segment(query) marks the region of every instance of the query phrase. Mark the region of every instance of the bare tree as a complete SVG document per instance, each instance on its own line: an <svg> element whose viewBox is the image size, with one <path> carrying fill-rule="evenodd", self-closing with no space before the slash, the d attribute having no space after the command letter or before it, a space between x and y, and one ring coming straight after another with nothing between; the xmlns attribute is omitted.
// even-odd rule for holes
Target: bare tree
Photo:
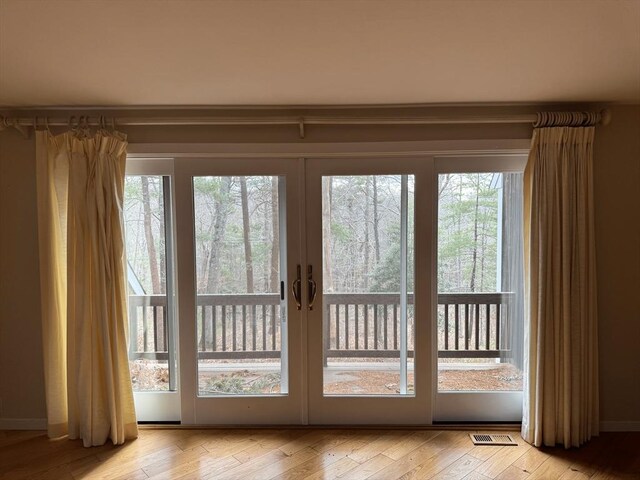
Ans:
<svg viewBox="0 0 640 480"><path fill-rule="evenodd" d="M241 200L243 229L243 234L245 258L246 284L247 293L254 293L253 259L252 256L249 212L248 201L247 181L245 176L241 176L240 179Z"/></svg>
<svg viewBox="0 0 640 480"><path fill-rule="evenodd" d="M146 242L149 261L150 275L151 273L152 293L155 294L160 293L160 280L157 255L155 241L152 226L152 217L150 201L149 186L149 181L147 176L141 176L143 208L144 228Z"/></svg>
<svg viewBox="0 0 640 480"><path fill-rule="evenodd" d="M369 201L370 191L369 193L370 185L370 177L366 175L365 186L365 211L364 215L365 225L364 254L364 290L368 292L369 280L370 252L369 237L369 220L370 212Z"/></svg>
<svg viewBox="0 0 640 480"><path fill-rule="evenodd" d="M273 176L271 180L271 222L272 234L270 275L270 291L273 292L279 291L278 280L279 282L279 234L278 201L278 177Z"/></svg>
<svg viewBox="0 0 640 480"><path fill-rule="evenodd" d="M332 176L325 176L322 180L323 184L322 193L322 216L323 220L322 224L322 228L324 260L324 291L333 291L334 285L333 281L332 262L331 227L332 195Z"/></svg>
<svg viewBox="0 0 640 480"><path fill-rule="evenodd" d="M375 257L376 265L380 263L380 249L379 226L378 199L378 191L377 178L374 174L373 179L373 215L374 237L374 241Z"/></svg>
<svg viewBox="0 0 640 480"><path fill-rule="evenodd" d="M213 231L211 237L208 265L208 269L206 289L206 293L216 293L219 285L221 258L220 260L221 245L225 234L227 219L229 212L229 197L231 189L231 177L222 177L219 192L214 201L215 217L213 223Z"/></svg>
<svg viewBox="0 0 640 480"><path fill-rule="evenodd" d="M476 177L477 182L475 186L475 207L473 220L474 222L474 228L472 250L472 267L470 281L470 292L474 292L476 284L477 259L478 253L478 223L479 221L478 216L479 208L480 186L480 177L479 173Z"/></svg>

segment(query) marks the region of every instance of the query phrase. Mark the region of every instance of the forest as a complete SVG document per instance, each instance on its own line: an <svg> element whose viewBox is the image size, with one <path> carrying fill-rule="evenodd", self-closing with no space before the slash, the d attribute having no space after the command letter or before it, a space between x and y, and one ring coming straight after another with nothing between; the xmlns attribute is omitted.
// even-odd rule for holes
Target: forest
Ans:
<svg viewBox="0 0 640 480"><path fill-rule="evenodd" d="M278 182L284 181L276 176L250 176L246 177L195 177L193 181L197 293L205 294L275 293L279 291L280 247ZM324 177L322 181L324 292L398 292L400 271L400 175L395 175ZM440 174L438 184L438 292L476 292L497 291L499 197L502 174ZM163 179L159 176L128 176L126 180L124 210L127 258L130 269L130 285L136 284L148 295L164 294L166 290L166 254ZM409 175L408 190L408 288L412 289L414 277L413 265L414 179Z"/></svg>

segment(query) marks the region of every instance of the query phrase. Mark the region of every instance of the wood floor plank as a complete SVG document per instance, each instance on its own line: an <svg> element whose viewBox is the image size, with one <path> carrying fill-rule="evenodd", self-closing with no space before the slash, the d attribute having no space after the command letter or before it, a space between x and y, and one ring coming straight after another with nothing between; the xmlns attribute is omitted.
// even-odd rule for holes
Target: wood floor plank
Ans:
<svg viewBox="0 0 640 480"><path fill-rule="evenodd" d="M153 477L153 480L199 480L205 478L214 478L220 472L226 471L241 464L234 458L230 456L219 458L214 457L210 455L204 455L196 460L182 465L175 470L169 470Z"/></svg>
<svg viewBox="0 0 640 480"><path fill-rule="evenodd" d="M335 463L343 459L367 444L366 438L359 437L356 435L348 435L343 433L341 436L335 437L342 439L328 448L329 444L325 440L315 444L311 447L317 455L304 463L279 475L274 479L281 480L295 480L308 477L317 472L325 470ZM358 462L353 461L355 466Z"/></svg>
<svg viewBox="0 0 640 480"><path fill-rule="evenodd" d="M640 432L627 432L617 436L611 441L606 454L609 465L609 469L622 474L627 474L636 475L640 478Z"/></svg>
<svg viewBox="0 0 640 480"><path fill-rule="evenodd" d="M591 477L579 471L571 469L572 468L567 468L567 470L557 479L560 480L587 480Z"/></svg>
<svg viewBox="0 0 640 480"><path fill-rule="evenodd" d="M468 431L438 430L377 430L337 428L325 429L149 429L142 428L138 439L117 447L110 444L93 448L84 448L81 441L60 440L51 442L43 432L0 432L0 480L193 480L197 479L222 480L366 479L370 480L415 479L515 480L522 479L583 480L640 479L640 433L605 433L580 448L534 448L520 440L519 447L473 447Z"/></svg>
<svg viewBox="0 0 640 480"><path fill-rule="evenodd" d="M347 442L349 442L345 448L349 449L350 453L365 445L368 442L363 442L361 438L357 437L353 432L343 431L339 431L332 435L326 436L317 442L310 445L313 450L320 454L334 450L341 445ZM367 436L367 440L370 441L370 440Z"/></svg>
<svg viewBox="0 0 640 480"><path fill-rule="evenodd" d="M231 456L255 445L256 444L255 440L248 438L236 439L229 440L225 439L208 441L201 445L212 455L216 457L222 457Z"/></svg>
<svg viewBox="0 0 640 480"><path fill-rule="evenodd" d="M209 453L203 446L197 446L197 447L189 449L168 458L163 459L142 468L143 471L150 477L161 474L167 470L179 468L182 464L187 464Z"/></svg>
<svg viewBox="0 0 640 480"><path fill-rule="evenodd" d="M252 479L261 480L268 480L304 462L317 455L309 446L289 456L277 449L273 450L272 452L254 459L229 470L216 476L216 480L221 480L228 479L232 480L239 479L248 480Z"/></svg>
<svg viewBox="0 0 640 480"><path fill-rule="evenodd" d="M517 468L523 472L528 474L532 472L536 469L548 458L549 454L548 452L535 448L530 448L521 456L512 463L513 467ZM509 448L508 446L503 448Z"/></svg>
<svg viewBox="0 0 640 480"><path fill-rule="evenodd" d="M468 453L472 449L473 445L468 436L464 435L460 435L453 441L445 445L445 448L436 455L421 463L412 470L406 473L400 478L404 480L417 479L430 479L437 475L453 464Z"/></svg>
<svg viewBox="0 0 640 480"><path fill-rule="evenodd" d="M356 461L346 457L330 465L327 468L317 472L304 478L304 480L318 480L335 479L342 476L359 465Z"/></svg>
<svg viewBox="0 0 640 480"><path fill-rule="evenodd" d="M333 464L346 457L346 455L340 456L325 454L317 454L317 453L309 459L275 476L273 479L282 480L295 480L308 477L319 471L323 471Z"/></svg>
<svg viewBox="0 0 640 480"><path fill-rule="evenodd" d="M569 468L571 463L568 459L558 455L554 456L550 456L537 468L529 475L528 480L549 479L559 479Z"/></svg>
<svg viewBox="0 0 640 480"><path fill-rule="evenodd" d="M272 464L277 464L285 460L288 456L279 450L276 449L267 454L250 461L243 464L239 462L237 466L231 468L217 474L216 476L208 475L202 478L214 478L217 480L241 478L245 478L255 474L255 472L260 471Z"/></svg>
<svg viewBox="0 0 640 480"><path fill-rule="evenodd" d="M469 454L470 455L483 461L487 460L501 450L506 447L502 446L486 445L479 445L473 447Z"/></svg>
<svg viewBox="0 0 640 480"><path fill-rule="evenodd" d="M559 455L564 457L570 462L569 469L581 473L588 478L592 477L598 470L598 466L609 462L611 453L609 451L612 445L603 438L596 437L581 448L562 451L554 454L549 451L551 449L543 449L546 455Z"/></svg>
<svg viewBox="0 0 640 480"><path fill-rule="evenodd" d="M34 450L31 458L20 458L18 464L12 461L8 462L1 461L0 464L11 465L10 470L11 473L9 477L15 480L19 480L33 477L37 474L66 465L84 465L83 460L89 457L95 457L95 452L107 449L114 449L113 445L107 445L90 449L84 448L80 441L60 440L56 442L60 445L54 450L44 449L46 453L44 453L39 449L43 446L38 443L38 448ZM70 443L73 448L68 448Z"/></svg>
<svg viewBox="0 0 640 480"><path fill-rule="evenodd" d="M251 437L254 443L249 447L238 452L233 455L240 463L246 463L252 460L268 453L282 446L287 444L292 440L300 436L300 434L296 431L288 431L276 435Z"/></svg>
<svg viewBox="0 0 640 480"><path fill-rule="evenodd" d="M398 478L410 472L420 465L441 452L446 449L446 442L453 442L460 437L453 432L443 432L442 434L427 442L411 452L395 461L373 476L371 480L387 480L391 478Z"/></svg>
<svg viewBox="0 0 640 480"><path fill-rule="evenodd" d="M482 474L490 478L495 478L516 461L532 447L523 441L522 441L516 446L509 446L502 449L484 462L478 467L477 471Z"/></svg>
<svg viewBox="0 0 640 480"><path fill-rule="evenodd" d="M382 454L378 454L355 467L346 472L342 476L338 477L342 480L365 480L380 471L393 462L392 459Z"/></svg>
<svg viewBox="0 0 640 480"><path fill-rule="evenodd" d="M476 471L475 471L466 475L462 480L491 480L487 477L481 474Z"/></svg>
<svg viewBox="0 0 640 480"><path fill-rule="evenodd" d="M160 462L165 462L174 458L183 453L181 449L174 445L152 452L144 452L147 454L132 458L128 457L124 462L117 457L112 457L95 465L84 468L72 470L72 474L76 477L81 476L88 480L113 480L132 472L149 467Z"/></svg>
<svg viewBox="0 0 640 480"><path fill-rule="evenodd" d="M384 432L377 432L379 435L360 448L348 456L359 463L363 463L370 459L371 459L378 455L383 451L388 449L399 441L409 436L408 432L398 432L388 431Z"/></svg>
<svg viewBox="0 0 640 480"><path fill-rule="evenodd" d="M326 438L330 438L331 436L340 433L334 430L310 430L304 432L302 435L279 447L280 450L287 455L291 455L311 445L313 445L321 441Z"/></svg>
<svg viewBox="0 0 640 480"><path fill-rule="evenodd" d="M442 480L459 480L475 470L482 462L482 460L467 454L461 457L432 477L433 479Z"/></svg>
<svg viewBox="0 0 640 480"><path fill-rule="evenodd" d="M501 472L494 480L524 480L528 479L530 474L518 468L511 465Z"/></svg>
<svg viewBox="0 0 640 480"><path fill-rule="evenodd" d="M385 455L394 460L397 460L408 454L430 440L431 440L441 433L438 431L428 430L426 431L420 431L414 432L389 447L381 452Z"/></svg>

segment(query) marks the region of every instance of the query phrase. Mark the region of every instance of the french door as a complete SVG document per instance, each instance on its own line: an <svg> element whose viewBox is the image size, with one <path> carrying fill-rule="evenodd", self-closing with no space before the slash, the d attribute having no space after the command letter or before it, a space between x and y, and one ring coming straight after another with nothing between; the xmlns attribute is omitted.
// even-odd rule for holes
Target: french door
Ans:
<svg viewBox="0 0 640 480"><path fill-rule="evenodd" d="M429 423L429 277L415 279L416 265L427 265L427 248L428 230L416 228L415 215L425 219L420 225L429 225L428 189L417 190L431 178L425 163L415 159L342 159L310 159L210 161L206 159L183 159L175 165L179 259L194 259L177 265L181 318L196 320L180 323L182 422L198 424L321 424L354 423L376 424ZM369 258L363 258L363 236L371 235ZM368 209L368 217L362 219L363 209ZM359 223L346 230L348 223Z"/></svg>
<svg viewBox="0 0 640 480"><path fill-rule="evenodd" d="M518 232L509 226L504 208L513 213L519 207L505 196L508 189L517 196L521 159L505 157L375 156L286 158L212 158L193 156L171 159L139 159L128 164L130 201L126 210L130 290L131 358L139 420L178 420L185 424L249 425L266 424L429 424L433 421L517 420L522 402L513 355L522 346L509 319L518 308L513 259L501 251L516 252ZM508 391L494 392L495 384Z"/></svg>
<svg viewBox="0 0 640 480"><path fill-rule="evenodd" d="M401 158L361 158L345 159L314 158L306 160L306 270L308 286L307 320L308 384L309 424L430 424L431 361L430 346L430 275L417 275L416 272L428 271L431 215L429 196L431 176L429 163L421 159Z"/></svg>
<svg viewBox="0 0 640 480"><path fill-rule="evenodd" d="M293 160L263 159L221 160L198 159L181 159L175 165L178 244L178 294L179 298L182 422L189 424L302 424L303 388L303 355L301 310L288 285L296 279L301 256L300 225L302 201L299 179L299 163Z"/></svg>

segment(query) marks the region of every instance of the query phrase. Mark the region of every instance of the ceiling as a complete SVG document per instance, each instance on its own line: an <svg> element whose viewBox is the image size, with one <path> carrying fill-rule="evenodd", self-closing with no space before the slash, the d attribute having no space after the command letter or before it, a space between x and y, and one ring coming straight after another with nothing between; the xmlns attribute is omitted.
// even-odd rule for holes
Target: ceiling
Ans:
<svg viewBox="0 0 640 480"><path fill-rule="evenodd" d="M640 0L481 0L414 1L400 0L282 0L209 1L185 0L0 0L0 106L284 105L582 102L640 103Z"/></svg>

